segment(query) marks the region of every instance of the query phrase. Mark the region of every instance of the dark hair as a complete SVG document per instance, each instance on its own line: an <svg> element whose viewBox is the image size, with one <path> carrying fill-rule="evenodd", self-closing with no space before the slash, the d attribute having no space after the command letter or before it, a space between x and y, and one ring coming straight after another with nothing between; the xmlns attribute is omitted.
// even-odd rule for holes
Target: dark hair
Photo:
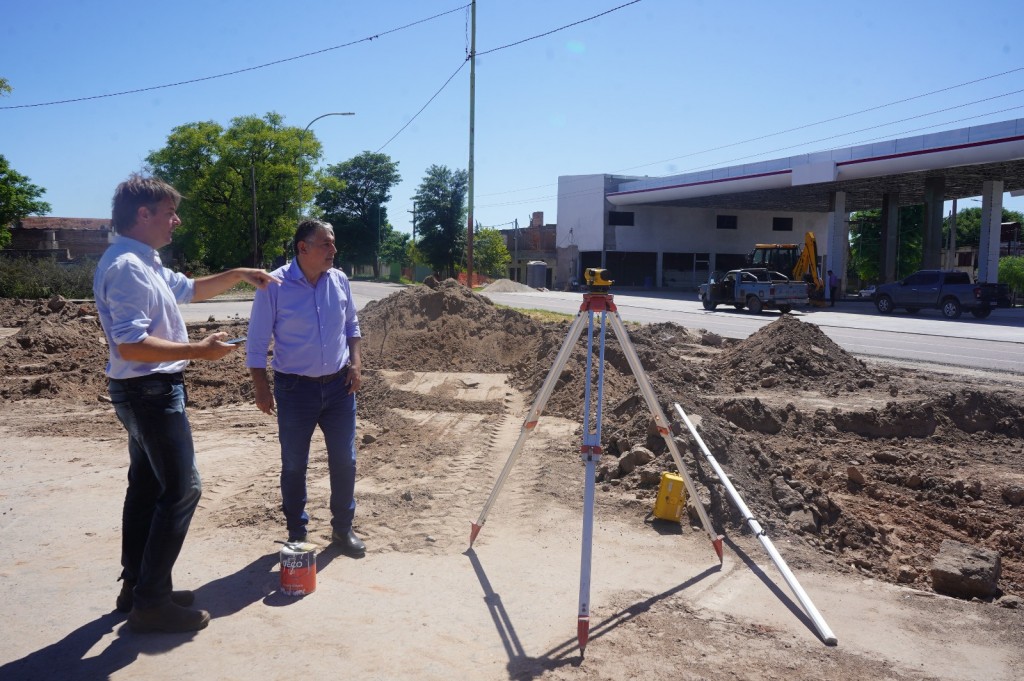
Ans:
<svg viewBox="0 0 1024 681"><path fill-rule="evenodd" d="M112 202L112 230L119 234L129 230L135 225L138 209L144 206L154 210L155 206L166 199L172 199L176 207L180 203L182 196L174 187L160 179L153 177L147 177L134 172L128 179L117 186Z"/></svg>
<svg viewBox="0 0 1024 681"><path fill-rule="evenodd" d="M300 222L293 238L292 245L293 253L298 255L298 243L308 239L317 232L323 230L329 230L333 232L333 226L329 223L325 221L314 219L307 219Z"/></svg>

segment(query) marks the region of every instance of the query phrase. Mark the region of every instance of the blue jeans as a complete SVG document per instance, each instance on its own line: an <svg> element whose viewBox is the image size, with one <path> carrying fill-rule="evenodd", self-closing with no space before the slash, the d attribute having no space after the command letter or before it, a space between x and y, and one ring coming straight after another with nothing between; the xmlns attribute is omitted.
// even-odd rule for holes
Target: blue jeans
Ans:
<svg viewBox="0 0 1024 681"><path fill-rule="evenodd" d="M315 428L319 426L324 436L327 452L330 486L330 508L333 531L343 535L351 529L355 507L354 491L356 470L356 395L348 392L347 376L343 374L336 379L323 383L288 374L274 373L274 393L277 411L282 464L281 476L282 508L285 517L289 540L303 539L306 535L309 517L305 509L307 498L306 478L311 440Z"/></svg>
<svg viewBox="0 0 1024 681"><path fill-rule="evenodd" d="M186 394L181 373L122 380L109 380L109 391L116 414L129 435L129 470L122 522L122 579L134 584L134 603L141 608L153 607L169 600L172 589L171 572L182 546L201 493L201 483L196 464L190 426L185 410Z"/></svg>

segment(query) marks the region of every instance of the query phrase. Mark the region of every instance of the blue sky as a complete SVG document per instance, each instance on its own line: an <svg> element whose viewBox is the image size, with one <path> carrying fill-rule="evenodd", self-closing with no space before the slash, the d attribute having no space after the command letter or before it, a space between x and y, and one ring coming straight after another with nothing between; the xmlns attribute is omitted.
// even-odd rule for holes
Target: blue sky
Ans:
<svg viewBox="0 0 1024 681"><path fill-rule="evenodd" d="M546 222L555 222L558 175L612 172L658 176L1024 117L1024 43L1018 2L1000 0L863 2L642 0L595 19L504 49L497 49L613 9L629 0L478 0L475 153L475 218L487 227L526 222L533 211L544 211ZM227 127L233 117L278 112L290 126L304 127L323 112L354 111L356 116L323 118L310 127L324 145L324 163L337 163L363 151L384 151L398 162L402 179L388 208L395 228L411 232L411 198L431 163L462 169L468 166L469 68L469 11L460 0L294 0L288 3L253 0L182 0L172 3L76 0L0 0L0 73L15 89L0 107L0 155L45 190L54 216L108 217L113 188L163 145L174 126L211 119ZM279 62L283 63L175 87L49 106L24 106L166 85ZM454 74L450 83L402 133L388 142ZM1005 206L1024 211L1024 198L1005 197Z"/></svg>

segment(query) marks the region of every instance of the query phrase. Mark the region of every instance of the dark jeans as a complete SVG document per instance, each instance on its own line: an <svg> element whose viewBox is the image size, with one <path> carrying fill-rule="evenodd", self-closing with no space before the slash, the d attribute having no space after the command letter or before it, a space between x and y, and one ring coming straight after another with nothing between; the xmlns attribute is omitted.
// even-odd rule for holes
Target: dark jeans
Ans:
<svg viewBox="0 0 1024 681"><path fill-rule="evenodd" d="M201 495L201 482L196 465L190 425L185 412L186 394L181 373L110 381L109 391L117 416L129 434L129 469L122 523L122 579L134 584L134 604L143 608L157 606L169 599L172 589L171 571L182 547L192 517Z"/></svg>
<svg viewBox="0 0 1024 681"><path fill-rule="evenodd" d="M274 372L274 392L277 411L282 464L281 479L282 507L290 541L306 537L309 517L305 509L307 500L306 476L312 435L318 425L323 433L327 450L330 486L330 506L333 530L343 535L351 529L355 509L354 490L356 471L356 395L348 393L347 376L343 373L333 380L323 383L289 374Z"/></svg>

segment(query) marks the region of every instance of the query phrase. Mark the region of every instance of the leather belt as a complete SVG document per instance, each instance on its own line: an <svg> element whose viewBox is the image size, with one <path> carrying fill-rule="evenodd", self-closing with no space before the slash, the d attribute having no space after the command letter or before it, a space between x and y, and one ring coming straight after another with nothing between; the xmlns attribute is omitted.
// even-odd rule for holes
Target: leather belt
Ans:
<svg viewBox="0 0 1024 681"><path fill-rule="evenodd" d="M348 370L348 365L338 371L327 375L314 377L296 374L291 374L283 372L275 371L275 376L280 376L299 380L324 384L329 383L339 378L346 377Z"/></svg>
<svg viewBox="0 0 1024 681"><path fill-rule="evenodd" d="M170 383L179 384L184 382L183 372L176 372L174 373L154 373L133 377L118 379L109 379L112 381L117 381L121 383L129 385L152 380L163 380Z"/></svg>

